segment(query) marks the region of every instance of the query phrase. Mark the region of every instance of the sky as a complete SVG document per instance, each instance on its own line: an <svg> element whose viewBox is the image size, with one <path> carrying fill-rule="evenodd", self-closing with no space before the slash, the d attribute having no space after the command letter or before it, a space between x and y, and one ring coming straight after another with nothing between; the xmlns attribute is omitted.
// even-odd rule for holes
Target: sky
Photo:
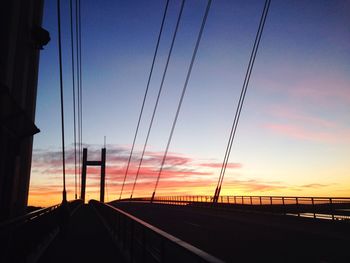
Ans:
<svg viewBox="0 0 350 263"><path fill-rule="evenodd" d="M222 188L221 195L350 196L350 16L350 1L272 1L251 78ZM88 149L88 160L99 160L105 137L107 142L106 201L118 199L133 139L166 1L100 1L84 0L82 6L83 143ZM237 1L213 0L186 92L165 165L156 195L213 195L219 175L230 131L263 6L265 1ZM51 40L41 53L40 58L37 102L35 123L41 131L34 139L29 200L29 205L47 206L59 203L62 197L62 168L56 1L45 1L43 27L50 32ZM151 196L185 79L206 4L205 0L186 0L184 9L158 108L134 196ZM137 140L124 191L123 197L129 197L161 79L181 3L179 0L170 0L168 12ZM62 22L64 102L68 200L73 199L75 192L72 82L70 48L69 1L63 0L61 4ZM99 198L99 168L88 167L86 199Z"/></svg>

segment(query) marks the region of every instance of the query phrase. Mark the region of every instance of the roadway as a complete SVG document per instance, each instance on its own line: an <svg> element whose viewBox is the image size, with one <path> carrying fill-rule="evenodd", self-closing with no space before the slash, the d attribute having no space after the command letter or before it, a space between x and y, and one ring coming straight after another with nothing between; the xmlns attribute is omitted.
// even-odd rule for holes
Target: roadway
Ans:
<svg viewBox="0 0 350 263"><path fill-rule="evenodd" d="M227 262L350 262L350 255L348 251L350 224L342 222L335 222L293 217L261 214L238 211L231 211L189 206L182 206L129 202L117 202L113 205L195 246Z"/></svg>
<svg viewBox="0 0 350 263"><path fill-rule="evenodd" d="M41 257L38 263L44 263L51 262L49 263L90 262L124 262L121 255L114 244L112 239L92 208L87 205L82 205L75 213L72 217L70 223L49 246Z"/></svg>

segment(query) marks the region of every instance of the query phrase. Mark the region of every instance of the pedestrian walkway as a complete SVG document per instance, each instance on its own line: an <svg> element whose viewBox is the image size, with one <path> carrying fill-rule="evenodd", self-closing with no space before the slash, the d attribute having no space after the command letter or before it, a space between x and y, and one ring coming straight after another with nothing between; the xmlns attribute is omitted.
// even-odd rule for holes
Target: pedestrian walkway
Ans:
<svg viewBox="0 0 350 263"><path fill-rule="evenodd" d="M66 230L59 234L55 240L51 244L39 260L40 263L54 262L62 262L66 263L71 262L83 262L81 263L90 262L123 262L121 255L117 249L107 231L104 227L94 211L89 205L82 205L75 213L72 217L69 225Z"/></svg>

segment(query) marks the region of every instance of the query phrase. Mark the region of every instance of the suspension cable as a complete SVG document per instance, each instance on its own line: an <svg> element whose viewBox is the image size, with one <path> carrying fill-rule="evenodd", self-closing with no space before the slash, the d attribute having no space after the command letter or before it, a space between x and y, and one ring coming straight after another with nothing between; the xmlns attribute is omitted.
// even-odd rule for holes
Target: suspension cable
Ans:
<svg viewBox="0 0 350 263"><path fill-rule="evenodd" d="M138 120L136 129L133 140L132 146L128 160L128 161L123 181L122 187L120 193L119 199L122 199L121 198L125 184L126 179L128 174L130 164L133 153L136 140L138 133L139 127L143 113L144 107L148 92L150 83L153 73L154 66L158 51L159 45L163 30L165 20L168 8L169 0L167 0L164 12L158 37L155 50L152 61L150 72L149 74L145 92Z"/></svg>
<svg viewBox="0 0 350 263"><path fill-rule="evenodd" d="M270 3L271 0L266 0L261 20L259 26L256 39L254 43L253 50L250 59L249 64L245 78L243 86L244 88L243 95L241 92L240 100L238 112L235 117L236 121L234 121L235 124L232 136L231 137L230 148L229 148L223 172L224 175L227 165L232 146L233 141L236 131L241 112L246 93L248 86L251 74L254 64L259 44L261 39L262 33L265 23L266 18ZM223 180L223 175L221 178L220 188Z"/></svg>
<svg viewBox="0 0 350 263"><path fill-rule="evenodd" d="M63 186L62 199L62 203L66 203L67 202L66 193L65 162L65 147L64 126L64 106L63 87L62 56L61 35L61 21L60 4L60 0L57 0L57 7L58 29L58 39L59 61L59 65L60 87L60 95L61 117L61 132L62 152L62 156Z"/></svg>
<svg viewBox="0 0 350 263"><path fill-rule="evenodd" d="M73 29L73 10L72 1L74 0L70 0L70 21L71 51L72 71L72 79L73 99L73 119L74 139L74 160L75 190L75 199L77 199L77 156L76 137L76 109L75 100L76 102L75 93L75 75L74 50Z"/></svg>
<svg viewBox="0 0 350 263"><path fill-rule="evenodd" d="M231 129L229 139L227 145L225 154L219 177L218 183L214 195L213 202L215 203L218 201L223 181L231 151L239 120L242 109L250 78L254 64L256 56L260 42L266 19L270 4L271 0L266 0L265 3L259 24L258 30L255 39L252 51L250 57L245 77L236 111L233 123Z"/></svg>
<svg viewBox="0 0 350 263"><path fill-rule="evenodd" d="M76 68L77 72L77 107L78 135L78 156L79 160L78 164L79 168L79 181L78 179L79 185L79 189L81 190L81 169L82 165L81 144L81 131L80 133L81 128L81 124L80 120L81 116L80 111L81 107L80 106L81 102L80 101L80 73L79 66L80 68L79 59L79 24L78 20L79 14L79 7L78 1L80 0L75 0L75 4L76 8L75 16L76 30L75 28L76 38L76 58L77 64ZM81 195L81 191L80 192Z"/></svg>
<svg viewBox="0 0 350 263"><path fill-rule="evenodd" d="M158 174L154 190L152 196L151 201L152 203L157 189L160 178L164 165L172 138L177 121L182 104L184 97L188 84L191 73L198 49L199 45L209 12L212 0L208 0L205 12L197 39L194 50L191 60L182 92L177 109L176 113L171 130L168 140L165 152L164 153L160 168Z"/></svg>
<svg viewBox="0 0 350 263"><path fill-rule="evenodd" d="M83 150L83 92L82 73L82 50L81 31L81 2L82 1L78 0L78 4L79 14L78 18L79 28L79 73L80 79L79 77L80 85L80 127L81 125L80 132L80 140L81 153Z"/></svg>
<svg viewBox="0 0 350 263"><path fill-rule="evenodd" d="M77 75L77 89L78 104L77 108L78 112L78 144L79 152L78 150L79 164L79 189L80 187L81 176L82 166L82 152L83 148L82 143L82 134L83 130L82 123L83 120L82 113L83 106L82 105L83 100L82 87L82 65L81 32L81 4L80 0L76 0L76 17L75 15L76 21L76 45Z"/></svg>
<svg viewBox="0 0 350 263"><path fill-rule="evenodd" d="M146 138L141 156L138 168L133 185L130 198L131 199L133 195L140 170L142 164L148 141L153 124L154 119L157 109L160 97L163 87L164 82L172 52L177 34L180 22L182 15L185 2L185 0L183 0L181 4L180 10L178 16L174 33L173 34L172 40L167 59L160 86L155 104L153 111Z"/></svg>

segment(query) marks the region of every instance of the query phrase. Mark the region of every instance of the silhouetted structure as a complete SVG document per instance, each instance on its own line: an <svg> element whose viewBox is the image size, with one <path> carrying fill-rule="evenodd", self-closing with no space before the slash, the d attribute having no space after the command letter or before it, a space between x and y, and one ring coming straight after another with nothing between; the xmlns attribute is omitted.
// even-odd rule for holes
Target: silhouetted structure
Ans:
<svg viewBox="0 0 350 263"><path fill-rule="evenodd" d="M86 178L87 166L99 166L101 167L100 188L100 202L104 203L105 183L105 173L106 153L106 148L102 148L101 151L101 161L87 161L87 148L83 148L83 158L81 184L81 198L85 203L85 200Z"/></svg>
<svg viewBox="0 0 350 263"><path fill-rule="evenodd" d="M41 131L34 125L35 110L37 89L38 67L40 49L49 42L50 38L48 32L41 27L42 22L43 4L42 0L12 0L3 2L0 9L1 25L0 33L1 37L0 46L0 212L0 220L21 214L25 211L28 197L31 164L33 135Z"/></svg>

